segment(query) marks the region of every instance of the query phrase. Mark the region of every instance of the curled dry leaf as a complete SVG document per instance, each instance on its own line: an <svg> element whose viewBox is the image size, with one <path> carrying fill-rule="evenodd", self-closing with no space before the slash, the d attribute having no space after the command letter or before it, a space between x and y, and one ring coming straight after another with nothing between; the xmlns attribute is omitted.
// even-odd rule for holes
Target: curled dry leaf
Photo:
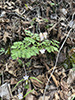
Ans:
<svg viewBox="0 0 75 100"><path fill-rule="evenodd" d="M37 80L31 79L30 79L34 87L37 87L42 89L43 87L44 89L44 86L47 80L46 79L44 75L40 75L37 77L35 77L43 83L38 82Z"/></svg>
<svg viewBox="0 0 75 100"><path fill-rule="evenodd" d="M7 72L16 77L16 68L15 70L14 62L12 62L8 65L6 62L6 68L5 72Z"/></svg>
<svg viewBox="0 0 75 100"><path fill-rule="evenodd" d="M66 92L70 91L69 90L68 87L69 89L69 85L63 80L61 80L61 89Z"/></svg>
<svg viewBox="0 0 75 100"><path fill-rule="evenodd" d="M10 34L11 33L5 32L3 36L3 39L2 40L6 43L7 42L7 38L11 39L12 38Z"/></svg>
<svg viewBox="0 0 75 100"><path fill-rule="evenodd" d="M45 68L45 66L39 65L41 64L35 61L33 63L33 67L36 68L40 68L38 69L42 68Z"/></svg>
<svg viewBox="0 0 75 100"><path fill-rule="evenodd" d="M52 73L52 78L54 82L57 87L59 86L59 80L58 82L53 74Z"/></svg>
<svg viewBox="0 0 75 100"><path fill-rule="evenodd" d="M75 53L75 47L73 48L68 52L69 56L70 56Z"/></svg>

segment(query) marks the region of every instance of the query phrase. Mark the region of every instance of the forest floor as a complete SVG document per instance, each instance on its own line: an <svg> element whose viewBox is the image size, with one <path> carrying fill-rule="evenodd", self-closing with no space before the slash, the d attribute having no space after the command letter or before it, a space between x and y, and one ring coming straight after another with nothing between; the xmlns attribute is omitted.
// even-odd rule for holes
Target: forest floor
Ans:
<svg viewBox="0 0 75 100"><path fill-rule="evenodd" d="M75 0L0 0L0 100L74 100L75 98ZM29 58L24 58L24 56L13 59L12 53L12 49L13 43L20 41L22 43L25 38L26 38L28 33L31 34L32 32L33 36L36 34L39 36L40 40L37 44L41 45L45 39L50 41L53 39L59 42L59 47L57 52L56 50L58 49L53 50L51 47L51 51L43 46L43 49L40 49L38 54L36 56L30 52L27 51L25 55L28 54ZM29 47L30 48L35 45L32 41L33 45L28 45ZM25 41L25 46L27 45ZM19 52L15 51L17 55L17 53ZM23 56L23 51L21 53ZM16 56L14 52L14 57ZM30 40L31 39L27 40L30 41ZM29 56L31 55L33 55L33 56ZM56 48L56 43L55 46Z"/></svg>

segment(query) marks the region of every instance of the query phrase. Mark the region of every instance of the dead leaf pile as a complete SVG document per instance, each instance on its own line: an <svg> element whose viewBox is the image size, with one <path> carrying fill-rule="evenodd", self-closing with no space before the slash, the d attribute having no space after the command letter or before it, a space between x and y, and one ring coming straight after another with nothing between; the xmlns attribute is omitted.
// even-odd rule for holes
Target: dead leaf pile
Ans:
<svg viewBox="0 0 75 100"><path fill-rule="evenodd" d="M34 92L33 90L30 94L29 93L25 99L26 100L42 100L43 98L42 96L44 92L45 87L49 77L53 71L57 52L52 53L50 54L46 53L46 55L42 54L41 54L36 57L32 57L30 60L31 62L29 67L25 66L25 63L29 60L27 59L21 59L24 63L21 65L19 65L18 61L18 57L17 60L13 61L9 52L9 56L8 53L11 49L11 45L16 41L21 41L25 38L26 34L25 35L25 30L29 30L33 33L35 34L36 33L40 35L41 41L45 39L54 39L59 41L60 42L59 47L61 46L68 33L71 28L72 30L60 54L59 55L57 67L56 67L54 72L52 75L46 90L45 99L46 100L71 100L75 95L75 71L71 68L75 66L75 56L74 58L75 50L75 1L73 0L1 0L0 3L0 49L4 47L6 51L7 49L7 53L3 53L0 57L0 96L2 99L13 100L20 100L24 99L22 98L26 93L30 91L34 88ZM26 84L25 85L25 80L17 85L13 92L12 90L17 83L22 79L25 74L28 74L29 77L34 77L42 82L42 83L34 79L30 79L29 82L29 88L28 90L24 88ZM64 70L64 65L67 66ZM69 69L67 69L68 65L70 66ZM63 63L66 62L67 60L67 63ZM45 52L45 50L42 51ZM73 58L73 63L72 61Z"/></svg>

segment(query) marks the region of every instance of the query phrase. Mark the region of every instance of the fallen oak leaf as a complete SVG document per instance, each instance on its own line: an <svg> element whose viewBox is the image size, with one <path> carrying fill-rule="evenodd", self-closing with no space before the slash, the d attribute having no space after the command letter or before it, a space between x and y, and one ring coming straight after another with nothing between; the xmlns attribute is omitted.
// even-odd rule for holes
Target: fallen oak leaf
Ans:
<svg viewBox="0 0 75 100"><path fill-rule="evenodd" d="M13 38L9 35L11 34L7 32L5 32L3 36L3 39L2 40L6 43L7 42L7 38Z"/></svg>

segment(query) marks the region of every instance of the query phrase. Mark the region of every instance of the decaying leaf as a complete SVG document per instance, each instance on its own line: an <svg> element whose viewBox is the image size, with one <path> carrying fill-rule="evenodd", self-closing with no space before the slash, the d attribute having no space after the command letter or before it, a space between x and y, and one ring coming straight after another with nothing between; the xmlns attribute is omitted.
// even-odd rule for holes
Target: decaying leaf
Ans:
<svg viewBox="0 0 75 100"><path fill-rule="evenodd" d="M57 87L59 86L59 80L58 82L53 74L52 77L52 78L54 82Z"/></svg>
<svg viewBox="0 0 75 100"><path fill-rule="evenodd" d="M38 82L37 80L31 79L31 81L35 87L38 87L42 89L42 87L43 89L46 82L46 79L44 75L39 75L39 76L35 78L39 79L42 83Z"/></svg>
<svg viewBox="0 0 75 100"><path fill-rule="evenodd" d="M69 89L69 85L63 80L61 80L61 86L62 90L66 92L67 91L68 92L69 91L68 87Z"/></svg>
<svg viewBox="0 0 75 100"><path fill-rule="evenodd" d="M70 56L75 53L75 47L73 48L67 53L69 53L69 57Z"/></svg>
<svg viewBox="0 0 75 100"><path fill-rule="evenodd" d="M10 34L11 33L5 32L3 36L3 39L2 40L6 43L7 42L7 38L11 39L12 38Z"/></svg>
<svg viewBox="0 0 75 100"><path fill-rule="evenodd" d="M7 72L16 77L16 70L14 64L16 63L12 61L11 62L9 65L6 63L6 68L5 72Z"/></svg>
<svg viewBox="0 0 75 100"><path fill-rule="evenodd" d="M64 53L62 52L60 53L58 61L59 65L59 67L64 66L60 65L68 58L66 57L67 53L66 53L67 51L70 57L75 53L75 8L75 1L73 0L0 0L0 48L5 46L5 50L9 45L5 43L10 42L7 40L11 40L10 45L11 46L15 40L16 41L23 40L26 36L25 29L29 30L33 33L35 34L35 33L39 34L40 38L39 44L40 43L45 39L52 39L59 40L60 44L59 46L63 44L62 43L66 37L69 30L69 29L73 29L72 30L66 42L66 48ZM43 82L41 83L34 79L30 79L33 87L34 87L35 91L27 95L25 99L28 100L41 100L44 98L40 95L43 94L43 93L48 79L54 69L55 59L56 54L57 56L57 52L54 52L55 55L54 56L52 55L49 59L49 64L46 58L53 53L49 53L48 56L44 55L46 54L46 51L44 47L41 49L40 50L40 55L36 57L38 61L36 62L42 62L40 63L34 63L33 65L29 65L32 66L28 68L25 65L25 70L23 69L24 67L14 63L14 61L10 61L11 56L6 59L6 56L4 60L3 61L4 56L0 56L0 66L1 70L3 70L4 78L3 82L9 82L11 86L15 85L17 82L16 78L23 78L24 75L25 77L25 78L24 82L26 81L25 71L28 76L32 76L37 76L36 78ZM69 72L68 77L64 68L58 68L58 64L49 82L46 93L45 98L45 100L71 100L72 98L75 94L75 85L74 85L75 77L75 72L73 71ZM10 100L11 95L9 90L8 87L8 83L6 83L0 86L0 96L1 96L6 100L6 99ZM15 91L13 92L15 96L12 97L12 100L18 100L23 98L23 93L21 90L22 86L20 84L21 88L15 90L19 91L17 92ZM31 91L32 86L27 90L27 92ZM68 51L70 46L73 47L70 51ZM4 67L1 63L4 62L5 64L5 66ZM1 74L0 81L2 81L2 76ZM25 59L26 63L28 60L29 59ZM61 77L65 77L65 80L61 80L64 79ZM65 62L65 66L67 66L68 68L68 66ZM63 51L65 47L63 45ZM41 56L41 55L43 55L42 59ZM25 83L22 85L25 86ZM9 78L9 80L7 79L5 78ZM30 47L32 45L31 43ZM28 79L30 77L26 78ZM67 97L70 96L70 98ZM74 86L71 85L73 84ZM69 88L70 85L70 90Z"/></svg>

